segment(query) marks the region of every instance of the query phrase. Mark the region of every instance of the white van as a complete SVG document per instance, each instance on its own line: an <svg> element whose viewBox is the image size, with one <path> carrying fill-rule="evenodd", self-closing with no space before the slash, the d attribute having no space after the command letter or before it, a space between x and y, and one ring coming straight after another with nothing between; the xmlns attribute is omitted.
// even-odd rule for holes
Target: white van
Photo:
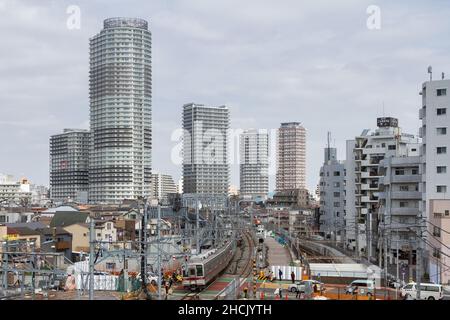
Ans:
<svg viewBox="0 0 450 320"><path fill-rule="evenodd" d="M420 300L439 300L443 299L443 289L442 285L438 284L428 283L420 283ZM410 283L401 288L400 294L403 298L407 300L413 299L417 299L417 283Z"/></svg>
<svg viewBox="0 0 450 320"><path fill-rule="evenodd" d="M347 287L346 290L346 294L355 294L371 296L374 294L374 284L373 280L363 279L353 280Z"/></svg>

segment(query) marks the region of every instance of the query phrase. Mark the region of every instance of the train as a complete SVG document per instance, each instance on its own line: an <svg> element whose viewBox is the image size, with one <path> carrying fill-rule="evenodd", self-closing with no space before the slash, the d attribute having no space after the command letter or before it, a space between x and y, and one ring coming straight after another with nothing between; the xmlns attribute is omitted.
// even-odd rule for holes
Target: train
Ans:
<svg viewBox="0 0 450 320"><path fill-rule="evenodd" d="M183 279L182 283L184 288L192 291L205 289L204 288L209 284L228 266L232 259L234 254L235 244L233 241L229 241L221 247L217 249L209 250L206 252L191 258L186 265L183 271Z"/></svg>

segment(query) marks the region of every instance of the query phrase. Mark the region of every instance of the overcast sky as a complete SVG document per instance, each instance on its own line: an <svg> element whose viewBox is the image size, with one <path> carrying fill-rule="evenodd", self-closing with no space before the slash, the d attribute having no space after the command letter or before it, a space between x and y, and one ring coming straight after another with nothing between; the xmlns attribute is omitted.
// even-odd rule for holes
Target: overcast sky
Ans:
<svg viewBox="0 0 450 320"><path fill-rule="evenodd" d="M89 128L88 76L89 38L101 30L105 18L117 16L141 17L147 20L152 33L153 101L153 169L179 177L182 169L170 161L171 150L177 143L171 141L171 133L181 125L182 104L189 102L230 106L233 128L277 128L281 122L300 121L307 130L307 184L312 190L316 186L328 129L332 134L340 159L344 157L345 140L360 134L364 128L375 128L377 116L386 115L397 117L405 132L417 134L419 125L418 112L421 99L418 94L421 83L427 79L426 67L431 64L436 78L444 71L450 75L450 40L450 7L447 1L372 1L225 0L77 1L54 0L19 1L0 0L0 172L28 177L34 183L48 185L49 136L60 132L65 128ZM381 29L369 30L366 24L369 14L365 11L369 5L377 5L381 10ZM67 7L76 4L81 10L80 29L67 29ZM232 166L232 184L238 185L238 169Z"/></svg>

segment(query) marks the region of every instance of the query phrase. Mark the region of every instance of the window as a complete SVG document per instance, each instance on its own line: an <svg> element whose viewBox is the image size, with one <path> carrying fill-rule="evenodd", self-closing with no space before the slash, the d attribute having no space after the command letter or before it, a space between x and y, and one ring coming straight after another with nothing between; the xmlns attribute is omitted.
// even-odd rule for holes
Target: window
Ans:
<svg viewBox="0 0 450 320"><path fill-rule="evenodd" d="M418 173L418 169L412 169L412 175L417 175Z"/></svg>
<svg viewBox="0 0 450 320"><path fill-rule="evenodd" d="M446 166L437 166L437 173L439 174L446 173Z"/></svg>
<svg viewBox="0 0 450 320"><path fill-rule="evenodd" d="M447 128L445 127L439 127L435 130L437 130L437 135L446 135L447 133Z"/></svg>
<svg viewBox="0 0 450 320"><path fill-rule="evenodd" d="M408 202L402 201L399 203L399 207L402 208L408 207Z"/></svg>
<svg viewBox="0 0 450 320"><path fill-rule="evenodd" d="M106 265L106 269L109 270L114 270L116 265L115 263L107 262Z"/></svg>
<svg viewBox="0 0 450 320"><path fill-rule="evenodd" d="M434 257L439 258L440 258L440 251L436 248L434 248L433 255Z"/></svg>
<svg viewBox="0 0 450 320"><path fill-rule="evenodd" d="M389 145L388 148L388 150L396 150L396 146L394 145Z"/></svg>
<svg viewBox="0 0 450 320"><path fill-rule="evenodd" d="M439 193L446 193L447 191L447 186L443 185L440 185L436 186L436 192Z"/></svg>
<svg viewBox="0 0 450 320"><path fill-rule="evenodd" d="M446 113L446 108L437 108L437 115L445 115Z"/></svg>
<svg viewBox="0 0 450 320"><path fill-rule="evenodd" d="M338 202L334 202L334 207L340 207L340 203Z"/></svg>
<svg viewBox="0 0 450 320"><path fill-rule="evenodd" d="M441 237L441 235L440 228L436 226L434 226L433 229L433 236L437 237Z"/></svg>
<svg viewBox="0 0 450 320"><path fill-rule="evenodd" d="M407 186L402 185L401 187L400 185L400 191L409 191L409 187Z"/></svg>
<svg viewBox="0 0 450 320"><path fill-rule="evenodd" d="M6 222L6 217L2 215L1 217L0 215L0 223L2 223Z"/></svg>
<svg viewBox="0 0 450 320"><path fill-rule="evenodd" d="M334 192L334 197L340 197L340 192Z"/></svg>
<svg viewBox="0 0 450 320"><path fill-rule="evenodd" d="M437 147L437 154L446 154L447 148L445 147Z"/></svg>
<svg viewBox="0 0 450 320"><path fill-rule="evenodd" d="M437 96L445 96L446 94L446 90L445 88L443 89L437 89L436 94L437 92Z"/></svg>
<svg viewBox="0 0 450 320"><path fill-rule="evenodd" d="M340 176L340 172L338 171L334 171L334 176Z"/></svg>
<svg viewBox="0 0 450 320"><path fill-rule="evenodd" d="M196 265L196 270L197 276L203 276L203 266L201 265Z"/></svg>
<svg viewBox="0 0 450 320"><path fill-rule="evenodd" d="M405 174L403 169L396 169L395 171L395 175L404 175Z"/></svg>
<svg viewBox="0 0 450 320"><path fill-rule="evenodd" d="M449 216L450 214L450 210L445 210L445 216Z"/></svg>
<svg viewBox="0 0 450 320"><path fill-rule="evenodd" d="M334 182L333 186L334 184L334 187L340 187L340 182Z"/></svg>
<svg viewBox="0 0 450 320"><path fill-rule="evenodd" d="M412 284L409 284L405 286L404 289L407 290L411 290L413 286Z"/></svg>

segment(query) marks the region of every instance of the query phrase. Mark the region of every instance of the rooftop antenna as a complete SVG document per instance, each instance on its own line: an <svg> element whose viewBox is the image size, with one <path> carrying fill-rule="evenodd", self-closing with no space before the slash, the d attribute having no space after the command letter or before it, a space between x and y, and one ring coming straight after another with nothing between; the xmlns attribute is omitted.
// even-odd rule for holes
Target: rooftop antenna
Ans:
<svg viewBox="0 0 450 320"><path fill-rule="evenodd" d="M327 160L330 161L330 142L331 134L328 130L327 135Z"/></svg>
<svg viewBox="0 0 450 320"><path fill-rule="evenodd" d="M383 117L385 117L385 108L384 101L382 101L382 105Z"/></svg>
<svg viewBox="0 0 450 320"><path fill-rule="evenodd" d="M432 80L432 66L430 66L432 65L428 66L428 70L427 70L430 75L430 83Z"/></svg>
<svg viewBox="0 0 450 320"><path fill-rule="evenodd" d="M445 77L445 73L443 71L441 74L441 78L443 81Z"/></svg>

